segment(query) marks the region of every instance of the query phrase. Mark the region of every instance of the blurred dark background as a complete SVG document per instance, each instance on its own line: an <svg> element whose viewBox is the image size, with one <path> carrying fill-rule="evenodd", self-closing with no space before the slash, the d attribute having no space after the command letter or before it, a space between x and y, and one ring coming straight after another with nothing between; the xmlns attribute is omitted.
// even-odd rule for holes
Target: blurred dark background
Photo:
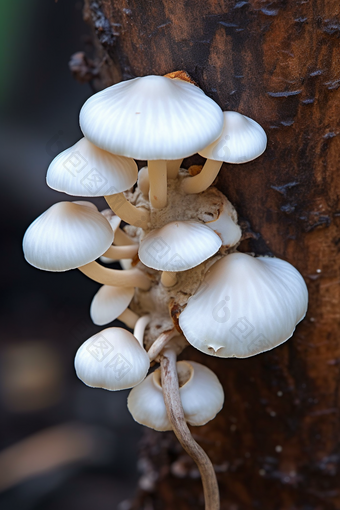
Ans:
<svg viewBox="0 0 340 510"><path fill-rule="evenodd" d="M90 32L82 18L83 2L73 0L6 0L0 3L1 115L1 232L2 238L1 271L0 412L0 509L5 510L28 510L91 509L102 510L118 508L124 510L129 507L127 500L133 497L137 480L136 455L142 428L134 423L126 407L127 391L116 393L88 388L76 378L73 366L74 355L81 343L100 329L92 324L89 315L90 302L98 287L79 272L53 273L36 270L24 261L21 245L23 234L30 223L54 202L71 198L48 189L44 180L48 165L55 155L76 142L81 136L78 124L78 116L81 105L93 93L89 84L83 85L74 80L68 68L69 56L78 51L91 52ZM105 203L98 200L96 205L105 209Z"/></svg>

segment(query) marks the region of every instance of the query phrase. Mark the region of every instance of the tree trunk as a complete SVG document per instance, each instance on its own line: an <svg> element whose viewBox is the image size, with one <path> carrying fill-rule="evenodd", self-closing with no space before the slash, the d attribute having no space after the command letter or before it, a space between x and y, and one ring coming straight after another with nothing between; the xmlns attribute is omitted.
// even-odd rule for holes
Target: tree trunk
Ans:
<svg viewBox="0 0 340 510"><path fill-rule="evenodd" d="M340 431L339 408L340 358L339 319L340 179L338 175L340 147L340 66L339 47L340 25L338 0L261 1L169 0L86 0L85 17L93 27L102 88L122 79L149 74L162 75L180 69L187 71L203 90L225 110L235 110L253 118L263 126L268 136L268 149L260 159L243 165L224 165L217 184L235 206L249 239L242 244L242 250L274 255L290 262L303 274L309 288L310 302L307 317L298 327L292 339L274 350L245 360L212 358L190 348L184 352L184 358L200 361L214 370L224 386L226 399L223 411L206 426L192 429L195 438L207 452L215 466L221 490L222 509L245 510L256 508L263 510L324 510L340 508ZM145 471L134 509L203 509L201 484L194 467L176 444L172 434L146 431L142 454Z"/></svg>

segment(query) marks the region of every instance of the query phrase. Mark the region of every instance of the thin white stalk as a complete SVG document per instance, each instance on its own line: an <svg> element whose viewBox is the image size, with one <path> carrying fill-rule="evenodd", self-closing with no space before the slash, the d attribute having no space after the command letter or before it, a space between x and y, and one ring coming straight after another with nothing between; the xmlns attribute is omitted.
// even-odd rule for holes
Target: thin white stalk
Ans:
<svg viewBox="0 0 340 510"><path fill-rule="evenodd" d="M118 315L118 319L124 323L125 323L125 325L131 329L133 329L135 327L137 320L138 322L139 317L138 315L128 308L119 316Z"/></svg>
<svg viewBox="0 0 340 510"><path fill-rule="evenodd" d="M149 195L149 199L151 204L153 208L160 209L164 208L167 204L167 162L164 160L155 160L153 161L148 161L148 169L150 188Z"/></svg>
<svg viewBox="0 0 340 510"><path fill-rule="evenodd" d="M166 287L170 287L174 286L177 282L177 276L176 272L163 271L161 275L161 283Z"/></svg>
<svg viewBox="0 0 340 510"><path fill-rule="evenodd" d="M173 337L178 335L178 331L174 328L173 329L163 332L154 342L150 348L148 352L149 357L151 361L155 359L160 353L167 344Z"/></svg>
<svg viewBox="0 0 340 510"><path fill-rule="evenodd" d="M144 229L147 228L148 223L150 220L150 215L149 211L145 210L144 208L136 207L128 201L123 193L117 193L117 194L106 196L104 197L112 211L124 221L134 226L139 227Z"/></svg>
<svg viewBox="0 0 340 510"><path fill-rule="evenodd" d="M213 183L219 172L223 162L207 159L200 173L195 176L186 178L182 182L183 190L188 194L196 194L205 191Z"/></svg>
<svg viewBox="0 0 340 510"><path fill-rule="evenodd" d="M102 266L95 261L78 268L83 273L91 279L99 283L106 285L129 287L138 287L144 290L148 290L150 288L151 284L150 280L147 275L138 269L120 270L112 269Z"/></svg>
<svg viewBox="0 0 340 510"><path fill-rule="evenodd" d="M174 432L180 443L184 449L196 463L201 475L205 501L205 510L220 510L220 504L219 491L215 472L212 464L208 456L193 438L185 420L180 396L176 362L176 353L170 349L165 349L163 355L161 362L161 375L163 396L167 411L168 416Z"/></svg>
<svg viewBox="0 0 340 510"><path fill-rule="evenodd" d="M137 321L134 328L134 335L143 348L144 347L143 343L145 330L150 321L150 317L149 315L145 315L141 317L137 320Z"/></svg>
<svg viewBox="0 0 340 510"><path fill-rule="evenodd" d="M177 160L168 160L167 163L167 175L169 179L175 179L177 178L180 167L183 160L184 159L181 159Z"/></svg>
<svg viewBox="0 0 340 510"><path fill-rule="evenodd" d="M133 244L135 245L121 246L111 246L103 255L103 256L113 260L128 259L130 259L134 257L138 252L139 245L137 244Z"/></svg>
<svg viewBox="0 0 340 510"><path fill-rule="evenodd" d="M148 167L144 167L139 170L138 177L138 182L137 180L138 187L143 194L143 195L148 196L150 187L148 171Z"/></svg>

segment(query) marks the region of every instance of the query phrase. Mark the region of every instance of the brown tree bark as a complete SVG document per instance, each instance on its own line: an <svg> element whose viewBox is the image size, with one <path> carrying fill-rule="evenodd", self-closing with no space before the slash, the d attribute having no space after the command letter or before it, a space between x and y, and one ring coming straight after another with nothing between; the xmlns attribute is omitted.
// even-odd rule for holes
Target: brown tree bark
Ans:
<svg viewBox="0 0 340 510"><path fill-rule="evenodd" d="M236 110L255 119L265 128L268 136L268 150L260 159L244 165L224 165L217 184L235 206L250 239L241 248L258 254L271 253L290 262L302 273L309 287L310 303L307 317L298 327L292 339L273 351L244 360L211 358L191 349L184 352L184 356L204 363L216 372L225 389L226 399L223 411L208 425L193 430L194 437L206 451L215 465L221 490L222 509L301 510L340 509L340 442L339 398L340 370L339 304L340 194L339 160L340 148L340 9L338 0L248 0L154 0L86 0L85 17L93 26L102 88L122 79L149 74L162 75L181 68L187 71L203 90L225 110ZM146 431L143 449L145 472L135 509L203 509L201 485L193 466L176 444L172 435Z"/></svg>

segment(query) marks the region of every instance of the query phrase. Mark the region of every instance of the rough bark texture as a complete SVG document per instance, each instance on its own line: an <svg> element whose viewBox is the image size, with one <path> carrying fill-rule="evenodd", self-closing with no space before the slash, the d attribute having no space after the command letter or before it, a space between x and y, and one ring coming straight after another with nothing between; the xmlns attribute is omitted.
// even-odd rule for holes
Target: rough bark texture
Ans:
<svg viewBox="0 0 340 510"><path fill-rule="evenodd" d="M85 16L94 28L94 36L100 67L101 87L138 75L155 74L162 75L177 69L185 69L205 92L224 109L236 110L257 120L266 130L269 142L267 152L259 159L244 165L224 165L217 184L235 206L251 237L241 248L258 254L271 253L292 263L302 273L309 287L310 305L306 319L299 325L293 338L275 350L246 360L214 359L191 349L184 356L205 363L217 373L225 389L226 399L223 411L208 425L193 430L195 438L204 448L215 464L221 490L222 510L246 510L256 508L263 510L324 510L340 508L340 443L339 397L340 369L339 307L340 191L339 163L340 143L340 24L338 0L261 1L173 0L87 0ZM176 444L172 435L148 431L145 435L142 462L145 471L135 509L203 509L201 485L194 467Z"/></svg>

